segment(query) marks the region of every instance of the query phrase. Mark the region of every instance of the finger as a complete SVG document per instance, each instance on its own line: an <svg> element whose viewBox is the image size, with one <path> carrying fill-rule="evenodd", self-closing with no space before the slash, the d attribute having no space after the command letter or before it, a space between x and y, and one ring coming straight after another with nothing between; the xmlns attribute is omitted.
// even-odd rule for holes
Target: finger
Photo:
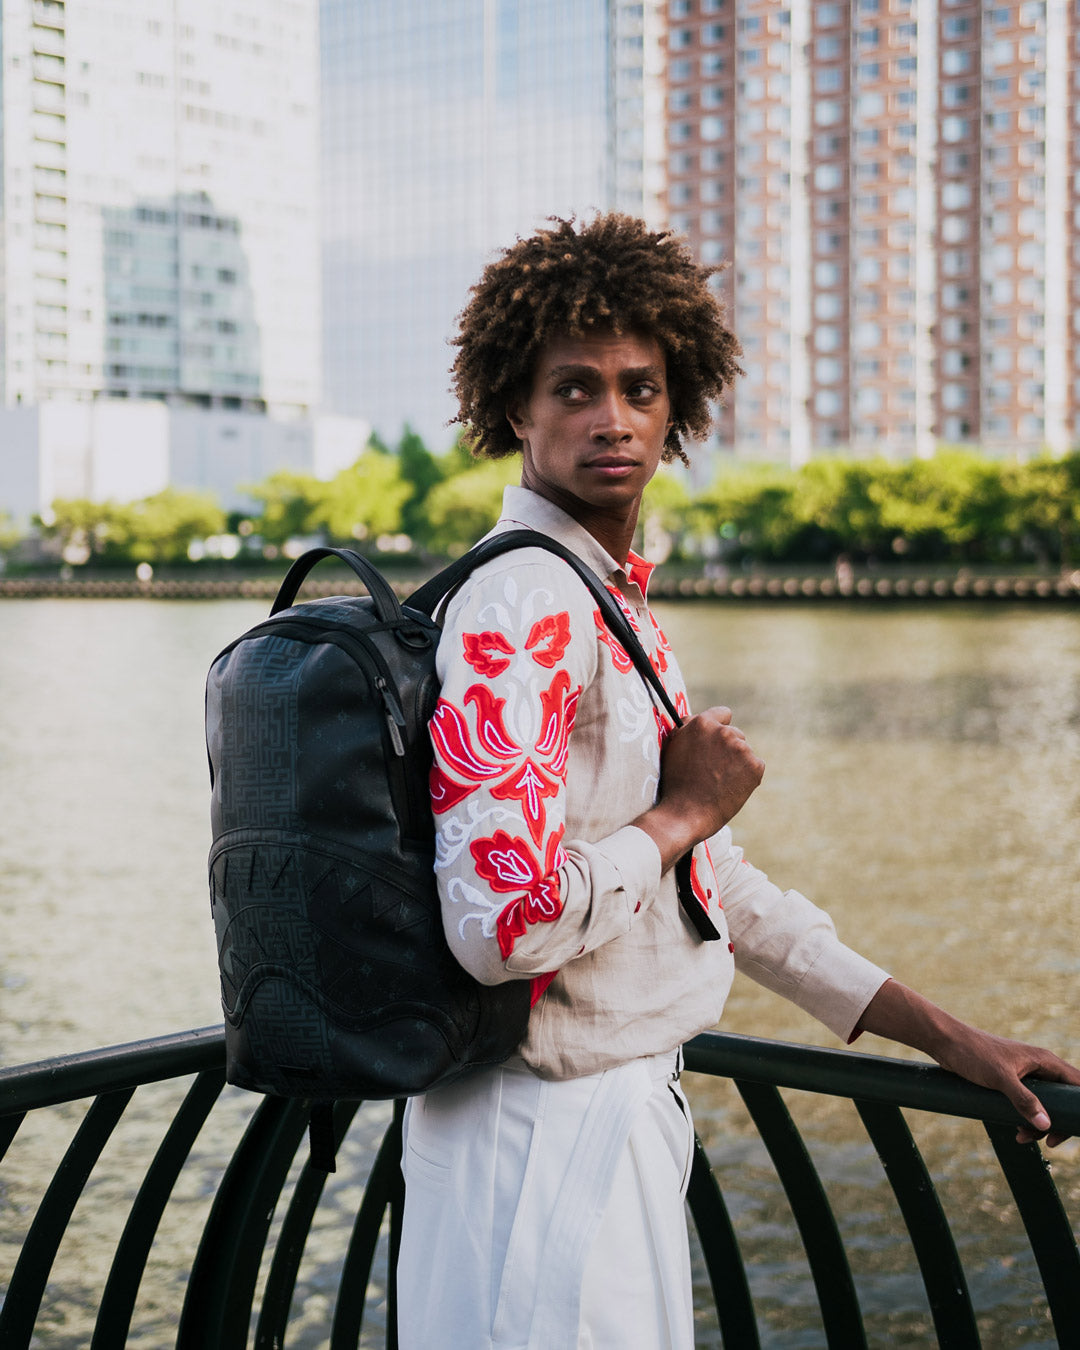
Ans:
<svg viewBox="0 0 1080 1350"><path fill-rule="evenodd" d="M1042 1104L1036 1096L1017 1081L1013 1091L1006 1093L1018 1111L1029 1123L1030 1128L1028 1132L1034 1137L1042 1137L1050 1130L1051 1122L1048 1114Z"/></svg>

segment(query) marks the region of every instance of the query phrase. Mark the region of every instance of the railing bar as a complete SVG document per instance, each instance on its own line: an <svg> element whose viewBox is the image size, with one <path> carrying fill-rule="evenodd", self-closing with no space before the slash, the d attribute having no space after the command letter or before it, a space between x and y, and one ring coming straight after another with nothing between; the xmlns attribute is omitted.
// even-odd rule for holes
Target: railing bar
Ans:
<svg viewBox="0 0 1080 1350"><path fill-rule="evenodd" d="M56 1058L0 1071L0 1117L33 1108L58 1104L223 1067L225 1062L223 1027L217 1026L178 1033L168 1036Z"/></svg>
<svg viewBox="0 0 1080 1350"><path fill-rule="evenodd" d="M738 1081L736 1085L769 1152L792 1209L816 1287L828 1346L843 1350L864 1350L867 1344L857 1294L838 1227L816 1169L777 1088Z"/></svg>
<svg viewBox="0 0 1080 1350"><path fill-rule="evenodd" d="M940 1347L950 1350L977 1350L981 1343L968 1286L949 1225L932 1180L900 1109L856 1101L855 1105L881 1161L909 1233L923 1279Z"/></svg>
<svg viewBox="0 0 1080 1350"><path fill-rule="evenodd" d="M0 1159L1 1161L22 1124L26 1113L22 1113L0 1118Z"/></svg>
<svg viewBox="0 0 1080 1350"><path fill-rule="evenodd" d="M255 1335L254 1350L276 1350L284 1344L298 1270L316 1210L329 1174L311 1166L310 1158L304 1165L293 1192L274 1251ZM334 1103L334 1148L339 1147L361 1103L354 1101Z"/></svg>
<svg viewBox="0 0 1080 1350"><path fill-rule="evenodd" d="M935 1065L852 1052L772 1041L736 1034L709 1031L694 1038L684 1047L686 1069L719 1077L759 1083L982 1120L1021 1124L1022 1120L1002 1094L970 1084ZM1037 1091L1056 1127L1064 1133L1080 1134L1080 1091L1071 1085L1038 1081Z"/></svg>
<svg viewBox="0 0 1080 1350"><path fill-rule="evenodd" d="M400 1112L395 1112L380 1145L353 1228L339 1284L330 1342L330 1350L355 1350L362 1327L365 1299L384 1214L388 1206L400 1205L404 1194L404 1184L401 1171L402 1138ZM387 1323L387 1350L396 1345L396 1327L392 1324L388 1302Z"/></svg>
<svg viewBox="0 0 1080 1350"><path fill-rule="evenodd" d="M21 1250L0 1313L0 1345L6 1350L22 1350L30 1344L42 1297L59 1247L73 1212L94 1166L133 1094L133 1090L103 1094L92 1102L44 1194Z"/></svg>
<svg viewBox="0 0 1080 1350"><path fill-rule="evenodd" d="M1050 1173L1049 1165L1037 1144L1017 1145L1013 1128L986 1123L986 1129L1021 1216L1042 1279L1059 1346L1080 1346L1080 1256L1070 1222Z"/></svg>
<svg viewBox="0 0 1080 1350"><path fill-rule="evenodd" d="M266 1096L260 1101L224 1173L192 1266L177 1333L176 1350L243 1350L246 1343L262 1255L277 1199L307 1125L309 1105L301 1101Z"/></svg>
<svg viewBox="0 0 1080 1350"><path fill-rule="evenodd" d="M133 1203L116 1251L100 1303L91 1350L103 1350L126 1343L132 1314L148 1255L166 1205L192 1145L224 1087L224 1071L216 1070L199 1074L189 1088L150 1164Z"/></svg>
<svg viewBox="0 0 1080 1350"><path fill-rule="evenodd" d="M759 1350L760 1340L745 1266L728 1210L705 1149L699 1137L695 1135L693 1161L687 1195L687 1200L699 1237L711 1284L724 1345L747 1350Z"/></svg>
<svg viewBox="0 0 1080 1350"><path fill-rule="evenodd" d="M389 1204L389 1243L387 1285L387 1311L386 1350L398 1350L398 1330L397 1309L398 1303L397 1270L401 1243L404 1200L404 1178L401 1163L399 1142L399 1163L396 1186L392 1188ZM406 1100L400 1097L394 1101L393 1120L399 1141L403 1141L403 1129Z"/></svg>

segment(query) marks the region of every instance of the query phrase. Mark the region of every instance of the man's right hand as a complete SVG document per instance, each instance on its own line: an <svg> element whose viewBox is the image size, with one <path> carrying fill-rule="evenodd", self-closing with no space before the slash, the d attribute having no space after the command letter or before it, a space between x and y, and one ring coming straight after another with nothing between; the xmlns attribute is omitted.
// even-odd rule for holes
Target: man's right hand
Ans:
<svg viewBox="0 0 1080 1350"><path fill-rule="evenodd" d="M736 815L762 780L765 763L755 755L741 730L733 725L731 709L715 706L691 718L670 734L663 748L658 799L655 806L631 823L650 835L659 848L665 871L694 845L716 833Z"/></svg>

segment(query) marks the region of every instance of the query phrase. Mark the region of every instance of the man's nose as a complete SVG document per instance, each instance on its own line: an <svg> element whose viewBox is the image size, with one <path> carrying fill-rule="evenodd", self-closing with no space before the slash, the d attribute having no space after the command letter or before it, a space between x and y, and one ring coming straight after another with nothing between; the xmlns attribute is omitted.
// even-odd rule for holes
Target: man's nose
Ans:
<svg viewBox="0 0 1080 1350"><path fill-rule="evenodd" d="M623 402L616 391L611 391L597 402L591 431L592 439L610 444L614 444L630 439L632 435L632 431Z"/></svg>

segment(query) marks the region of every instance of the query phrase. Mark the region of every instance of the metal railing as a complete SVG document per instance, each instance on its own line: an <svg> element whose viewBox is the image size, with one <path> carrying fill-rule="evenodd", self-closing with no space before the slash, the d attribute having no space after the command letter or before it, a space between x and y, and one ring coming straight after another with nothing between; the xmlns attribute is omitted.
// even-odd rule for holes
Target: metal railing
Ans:
<svg viewBox="0 0 1080 1350"><path fill-rule="evenodd" d="M0 1072L0 1255L12 1253L0 1268L0 1346L12 1350L39 1344L109 1350L131 1340L181 1350L236 1350L240 1347L395 1345L393 1268L401 1197L399 1112L385 1103L338 1103L333 1122L343 1164L332 1178L310 1167L305 1140L308 1112L304 1103L257 1097L225 1087L223 1032L212 1028ZM956 1240L903 1110L982 1120L1031 1247L1045 1312L1060 1346L1080 1346L1080 1258L1069 1217L1038 1146L1014 1143L1017 1119L1003 1097L960 1081L933 1066L708 1032L686 1047L688 1071L733 1081L782 1186L816 1292L821 1344L850 1350L870 1344L841 1224L781 1088L851 1099L883 1167L918 1266L937 1344L952 1347L980 1346L980 1326ZM745 1259L723 1189L699 1139L688 1194L698 1248L715 1304L706 1319L726 1346L755 1347L762 1343L751 1261ZM1080 1089L1041 1083L1039 1092L1059 1128L1080 1134ZM58 1277L58 1253L75 1248L74 1293ZM15 1156L26 1139L30 1161Z"/></svg>

